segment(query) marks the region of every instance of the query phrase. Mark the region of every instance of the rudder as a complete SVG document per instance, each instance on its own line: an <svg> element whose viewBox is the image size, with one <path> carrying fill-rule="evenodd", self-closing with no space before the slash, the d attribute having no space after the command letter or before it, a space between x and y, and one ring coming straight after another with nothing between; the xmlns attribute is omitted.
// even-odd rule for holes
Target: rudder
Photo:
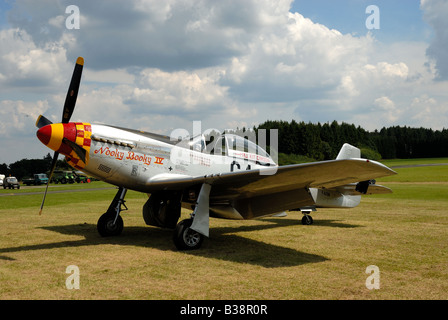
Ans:
<svg viewBox="0 0 448 320"><path fill-rule="evenodd" d="M361 158L361 153L360 149L351 145L347 143L345 143L342 147L338 154L336 158L336 160L346 159L357 158Z"/></svg>

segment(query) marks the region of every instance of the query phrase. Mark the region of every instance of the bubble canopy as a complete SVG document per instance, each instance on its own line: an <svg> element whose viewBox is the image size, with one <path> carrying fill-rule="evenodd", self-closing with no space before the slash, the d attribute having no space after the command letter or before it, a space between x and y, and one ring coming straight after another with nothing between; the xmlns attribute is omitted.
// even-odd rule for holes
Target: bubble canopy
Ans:
<svg viewBox="0 0 448 320"><path fill-rule="evenodd" d="M251 140L255 140L255 135L253 135L253 139L249 139L235 134L226 133L226 134L215 136L213 140L206 145L206 140L203 134L198 135L190 139L184 140L177 145L199 152L208 153L208 154L215 155L229 156L248 160L252 160L260 164L275 165L275 163L267 152L261 147Z"/></svg>

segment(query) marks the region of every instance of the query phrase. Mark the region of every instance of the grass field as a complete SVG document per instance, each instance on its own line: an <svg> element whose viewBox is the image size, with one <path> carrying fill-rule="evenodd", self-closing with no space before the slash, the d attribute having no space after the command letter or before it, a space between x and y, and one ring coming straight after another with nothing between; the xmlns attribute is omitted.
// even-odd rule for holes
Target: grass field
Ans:
<svg viewBox="0 0 448 320"><path fill-rule="evenodd" d="M248 221L236 221L211 219L210 239L206 239L201 249L193 252L178 252L171 241L173 231L145 226L140 209L147 199L147 195L129 191L126 198L129 211L122 213L125 225L122 236L114 238L101 238L96 231L96 221L107 208L116 190L101 182L69 187L87 190L79 192L49 194L43 214L38 215L42 195L32 193L25 195L1 196L5 194L42 191L43 187L16 191L0 190L0 299L345 299L448 299L448 166L397 167L398 175L377 181L395 190L393 194L387 195L364 197L359 207L352 209L319 209L313 216L315 223L311 226L300 225L301 213L290 212L285 218L266 218ZM372 290L366 289L366 267L376 265L380 272L380 289ZM79 268L80 290L69 290L66 286L66 268L72 264ZM425 159L410 161L396 161L386 163L392 166L437 163L448 163L448 159ZM189 215L185 210L183 219Z"/></svg>

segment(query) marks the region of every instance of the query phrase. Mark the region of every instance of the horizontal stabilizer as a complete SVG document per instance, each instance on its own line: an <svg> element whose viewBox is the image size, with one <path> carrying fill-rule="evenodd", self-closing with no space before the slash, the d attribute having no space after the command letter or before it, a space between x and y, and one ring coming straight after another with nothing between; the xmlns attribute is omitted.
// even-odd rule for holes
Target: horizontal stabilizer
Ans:
<svg viewBox="0 0 448 320"><path fill-rule="evenodd" d="M353 184L349 184L332 188L332 190L335 190L339 192L344 195L360 195L365 194L356 190L357 183L351 183ZM365 195L382 194L388 194L393 192L390 188L380 185L374 184L370 184Z"/></svg>

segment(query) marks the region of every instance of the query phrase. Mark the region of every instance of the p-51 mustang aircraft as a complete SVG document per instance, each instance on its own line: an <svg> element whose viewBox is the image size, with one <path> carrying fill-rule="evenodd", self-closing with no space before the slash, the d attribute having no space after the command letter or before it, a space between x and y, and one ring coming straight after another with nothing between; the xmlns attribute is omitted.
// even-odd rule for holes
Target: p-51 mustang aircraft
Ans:
<svg viewBox="0 0 448 320"><path fill-rule="evenodd" d="M373 179L394 174L393 170L377 162L360 158L360 150L348 144L344 145L335 160L283 166L277 166L268 153L251 141L233 134L224 134L207 146L203 135L180 141L166 136L113 126L80 122L69 122L76 103L84 62L83 57L78 57L64 105L62 123L53 123L42 115L37 120L37 137L41 142L54 151L49 180L53 174L59 154L63 154L71 166L88 174L118 187L118 191L106 212L98 219L97 228L100 236L117 236L123 231L123 220L119 213L126 209L124 198L128 189L150 194L143 208L143 219L149 225L174 229L173 241L179 250L196 249L200 247L205 236L209 237L209 218L213 217L242 220L274 215L287 210L299 210L303 213L302 224L312 224L310 213L318 207L333 207L348 208L358 206L362 194L391 193L390 189L376 184ZM178 223L182 207L193 210L191 217ZM48 188L47 184L40 211L41 214Z"/></svg>

